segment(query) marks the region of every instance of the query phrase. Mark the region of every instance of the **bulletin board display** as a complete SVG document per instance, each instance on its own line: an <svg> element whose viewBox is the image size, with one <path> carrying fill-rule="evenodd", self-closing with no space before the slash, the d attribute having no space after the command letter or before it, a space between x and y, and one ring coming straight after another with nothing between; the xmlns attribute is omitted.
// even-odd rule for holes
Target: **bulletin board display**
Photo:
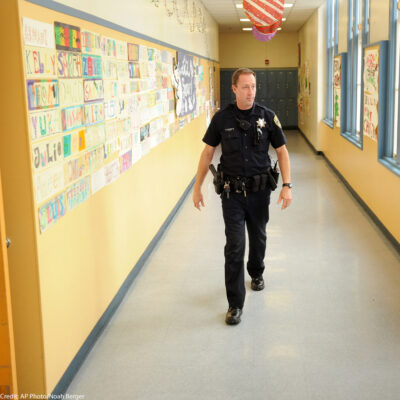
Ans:
<svg viewBox="0 0 400 400"><path fill-rule="evenodd" d="M341 68L342 68L341 63L341 56L339 55L334 57L333 66L333 113L334 119L333 117L335 127L340 127L341 113L341 77L342 73Z"/></svg>
<svg viewBox="0 0 400 400"><path fill-rule="evenodd" d="M363 93L364 91L363 102L363 134L376 142L378 139L379 109L379 75L380 53L380 45L374 45L364 49Z"/></svg>
<svg viewBox="0 0 400 400"><path fill-rule="evenodd" d="M129 42L102 35L95 31L57 21L50 23L23 17L22 22L29 126L35 199L39 220L40 232L44 231L73 209L106 186L116 181L120 176L154 148L175 134L194 118L210 109L204 77L204 68L199 57L166 49L162 50L137 43L134 37Z"/></svg>

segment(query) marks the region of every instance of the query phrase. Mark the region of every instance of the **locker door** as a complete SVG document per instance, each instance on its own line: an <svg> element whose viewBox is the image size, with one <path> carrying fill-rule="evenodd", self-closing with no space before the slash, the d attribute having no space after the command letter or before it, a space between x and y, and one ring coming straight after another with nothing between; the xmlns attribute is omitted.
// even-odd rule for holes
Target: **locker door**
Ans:
<svg viewBox="0 0 400 400"><path fill-rule="evenodd" d="M257 88L256 97L257 101L261 101L259 100L263 98L265 99L267 95L267 76L266 71L256 71L256 84Z"/></svg>
<svg viewBox="0 0 400 400"><path fill-rule="evenodd" d="M298 75L297 71L287 71L286 81L287 97L290 98L296 98L297 96L297 85Z"/></svg>
<svg viewBox="0 0 400 400"><path fill-rule="evenodd" d="M298 123L297 118L297 103L296 99L290 98L289 100L288 98L287 109L287 126L292 128L297 127Z"/></svg>
<svg viewBox="0 0 400 400"><path fill-rule="evenodd" d="M286 103L285 99L280 98L277 104L277 106L276 113L279 119L282 126L282 127L286 127L287 126Z"/></svg>
<svg viewBox="0 0 400 400"><path fill-rule="evenodd" d="M277 97L280 99L285 98L287 97L286 78L286 71L278 71L277 76L277 82L276 86L277 90Z"/></svg>
<svg viewBox="0 0 400 400"><path fill-rule="evenodd" d="M275 71L267 71L267 98L270 99L276 99L277 95L277 72Z"/></svg>
<svg viewBox="0 0 400 400"><path fill-rule="evenodd" d="M232 89L232 75L234 71L229 70L227 71L221 70L220 75L220 82L221 104L221 108L223 108L229 104L234 101L235 97L233 92Z"/></svg>

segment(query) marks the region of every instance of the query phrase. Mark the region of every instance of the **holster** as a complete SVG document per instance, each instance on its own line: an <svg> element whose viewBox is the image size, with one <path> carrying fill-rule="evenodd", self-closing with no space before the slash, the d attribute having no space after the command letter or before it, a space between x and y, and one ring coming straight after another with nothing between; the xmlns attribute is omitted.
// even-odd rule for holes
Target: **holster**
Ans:
<svg viewBox="0 0 400 400"><path fill-rule="evenodd" d="M220 164L218 164L217 169L217 171L212 163L211 165L210 163L209 168L213 176L213 183L215 191L219 196L223 191L224 184L223 179L223 173L220 169Z"/></svg>

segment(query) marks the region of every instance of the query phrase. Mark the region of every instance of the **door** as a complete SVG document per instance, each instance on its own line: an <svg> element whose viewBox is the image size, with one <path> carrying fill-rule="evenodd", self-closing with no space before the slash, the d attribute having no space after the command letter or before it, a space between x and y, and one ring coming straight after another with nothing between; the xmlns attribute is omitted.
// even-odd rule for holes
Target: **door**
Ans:
<svg viewBox="0 0 400 400"><path fill-rule="evenodd" d="M9 395L17 393L14 346L11 311L10 290L9 281L6 236L4 217L2 189L0 177L0 398L6 398L2 395Z"/></svg>

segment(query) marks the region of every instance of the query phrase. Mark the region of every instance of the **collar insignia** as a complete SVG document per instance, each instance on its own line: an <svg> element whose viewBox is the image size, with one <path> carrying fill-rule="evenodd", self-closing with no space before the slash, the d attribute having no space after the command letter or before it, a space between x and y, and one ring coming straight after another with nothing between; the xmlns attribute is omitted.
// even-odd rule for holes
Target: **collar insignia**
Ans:
<svg viewBox="0 0 400 400"><path fill-rule="evenodd" d="M266 123L264 119L263 118L259 118L257 121L257 126L260 128L264 128L266 125Z"/></svg>

